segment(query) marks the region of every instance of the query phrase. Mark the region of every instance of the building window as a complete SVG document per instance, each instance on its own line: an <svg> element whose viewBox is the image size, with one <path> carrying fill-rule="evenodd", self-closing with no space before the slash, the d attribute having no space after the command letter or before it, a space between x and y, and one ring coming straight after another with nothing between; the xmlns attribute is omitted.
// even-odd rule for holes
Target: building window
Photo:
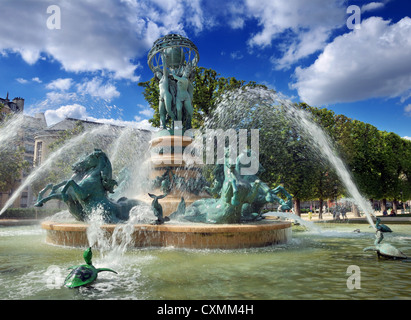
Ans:
<svg viewBox="0 0 411 320"><path fill-rule="evenodd" d="M32 154L34 154L34 145L27 143L24 144L25 152L25 153Z"/></svg>
<svg viewBox="0 0 411 320"><path fill-rule="evenodd" d="M42 165L41 164L42 156L42 142L37 142L36 147L36 166Z"/></svg>

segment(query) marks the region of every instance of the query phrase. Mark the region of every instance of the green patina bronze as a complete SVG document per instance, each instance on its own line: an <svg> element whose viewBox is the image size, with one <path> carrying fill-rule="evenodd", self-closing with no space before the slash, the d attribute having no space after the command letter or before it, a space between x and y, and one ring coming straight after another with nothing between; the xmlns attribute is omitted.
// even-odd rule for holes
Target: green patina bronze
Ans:
<svg viewBox="0 0 411 320"><path fill-rule="evenodd" d="M152 188L160 188L164 193L168 193L172 190L178 190L184 193L187 192L192 193L198 195L206 188L207 182L203 176L200 173L197 178L187 178L173 173L173 167L164 167L165 171L162 175L155 178L152 182Z"/></svg>
<svg viewBox="0 0 411 320"><path fill-rule="evenodd" d="M240 173L241 167L241 154L237 159L235 163L230 163L229 154L229 149L226 149L226 153L223 168L215 170L216 175L216 181L211 188L206 189L218 197L211 199L202 199L196 201L187 207L185 211L179 210L171 215L170 218L175 219L180 219L197 222L212 223L218 224L227 223L239 223L243 221L257 220L261 218L261 210L265 203L279 201L284 210L291 208L291 197L282 187L272 190L265 184L260 181L256 175L246 175L242 176ZM288 197L287 202L274 195L280 191L286 193Z"/></svg>
<svg viewBox="0 0 411 320"><path fill-rule="evenodd" d="M381 219L377 217L375 226L377 230L374 243L374 245L363 249L364 252L369 251L375 251L378 257L381 257L389 259L409 259L406 255L398 249L390 244L386 243L381 243L384 238L383 233L392 232L392 230L387 226L381 223Z"/></svg>
<svg viewBox="0 0 411 320"><path fill-rule="evenodd" d="M170 220L170 218L166 216L165 218L163 215L163 210L161 204L157 201L164 198L168 195L166 194L158 196L154 195L155 194L148 193L148 194L153 200L151 205L152 211L153 209L154 214L157 218L157 220L153 223L159 225L164 223L165 222Z"/></svg>
<svg viewBox="0 0 411 320"><path fill-rule="evenodd" d="M56 185L48 184L39 194L37 202L35 206L40 207L49 200L56 199L64 201L67 205L70 213L79 221L87 221L90 215L94 212L100 212L103 218L106 223L116 223L128 220L131 208L137 205L141 204L141 202L123 197L114 202L108 197L108 193L113 193L117 182L112 177L112 166L106 154L101 149L94 149L96 150L77 162L72 167L74 173L71 178ZM51 192L47 197L43 197L50 188Z"/></svg>
<svg viewBox="0 0 411 320"><path fill-rule="evenodd" d="M148 55L148 64L150 68L159 82L159 105L160 121L162 128L172 133L174 128L174 121L181 123L183 131L190 129L192 120L193 110L193 104L192 106L194 88L192 83L194 75L194 70L199 60L199 56L197 48L189 39L177 34L169 34L157 40L154 44ZM168 119L171 119L171 126L167 127Z"/></svg>
<svg viewBox="0 0 411 320"><path fill-rule="evenodd" d="M74 288L89 285L96 280L99 272L107 271L112 272L117 274L117 272L111 269L105 268L95 268L92 264L92 252L91 247L84 251L83 257L86 263L87 264L75 266L70 267L71 271L65 279L64 286L68 288Z"/></svg>

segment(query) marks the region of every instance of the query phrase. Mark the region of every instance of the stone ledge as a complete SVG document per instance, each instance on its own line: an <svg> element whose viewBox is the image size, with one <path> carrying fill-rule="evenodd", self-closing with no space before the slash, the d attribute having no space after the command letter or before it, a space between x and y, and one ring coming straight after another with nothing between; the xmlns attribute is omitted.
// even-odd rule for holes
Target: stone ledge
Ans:
<svg viewBox="0 0 411 320"><path fill-rule="evenodd" d="M134 226L133 238L135 247L159 247L172 246L180 248L213 249L228 249L258 247L266 246L276 244L287 243L291 236L291 222L270 222L262 221L248 224L216 225L198 224L194 225L188 224L168 224L160 225L140 224ZM86 233L88 225L81 223L62 223L50 221L46 221L42 223L42 228L47 230L47 242L53 244L69 246L77 246L84 247L88 246L87 234ZM110 236L117 225L103 225L102 227Z"/></svg>

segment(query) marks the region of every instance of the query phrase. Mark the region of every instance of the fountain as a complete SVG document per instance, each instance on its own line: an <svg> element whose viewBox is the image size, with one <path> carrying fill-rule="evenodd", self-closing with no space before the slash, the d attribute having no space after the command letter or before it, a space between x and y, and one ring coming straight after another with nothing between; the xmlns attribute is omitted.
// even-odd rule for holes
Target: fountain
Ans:
<svg viewBox="0 0 411 320"><path fill-rule="evenodd" d="M291 195L280 186L271 190L259 177L263 167L247 175L238 175L253 152L241 150L236 156L230 156L234 148L222 150L221 163L215 165L215 179L211 187L203 184L201 164L188 150L200 149L202 145L189 127L190 109L185 100L165 94L161 104L163 129L148 139L126 129L114 134L106 126L91 130L71 139L31 173L21 186L25 186L44 176L55 161L71 152L77 152L72 178L43 190L38 200L39 206L54 198L66 201L70 209L52 216L39 227L35 226L0 228L0 298L5 299L215 299L410 299L407 264L394 262L387 265L362 250L376 250L378 255L388 246L381 246L380 224L374 225L372 218L373 213L353 182L345 165L334 151L326 135L308 116L277 94L260 88L236 91L223 96L214 115L206 122L206 128L227 128L244 129L244 114L254 111L258 123L262 118L278 125L275 112L279 110L309 138L314 149L334 167L354 201L366 215L372 229L353 224L343 224L322 226L302 220L291 212L270 212L263 214L261 210L266 203L275 202L284 210L291 209ZM177 93L179 77L191 78L189 71L198 61L198 52L191 42L172 36L155 43L150 66ZM102 273L92 287L61 291L68 267L79 263L80 252L89 247L97 254L93 261L96 269L109 268L119 274ZM405 253L411 246L411 234L408 226L396 225L396 237L388 240ZM360 291L348 288L346 272L352 266L358 266L363 274ZM292 233L290 219L302 224L310 231ZM375 228L378 236L374 247L368 247ZM7 143L7 137L0 134L1 146ZM390 285L381 290L379 282L383 280ZM84 196L84 190L94 195L92 200ZM84 137L93 144L83 146ZM112 141L108 144L104 136L109 136Z"/></svg>
<svg viewBox="0 0 411 320"><path fill-rule="evenodd" d="M87 231L89 218L92 213L99 212L105 224L100 227L112 235L116 229L116 224L133 221L133 245L138 247L153 246L167 246L197 248L235 248L263 246L287 242L291 236L291 223L286 221L262 220L261 211L264 205L269 202L278 202L281 209L291 209L291 197L282 187L272 190L254 174L242 175L243 163L251 157L250 152L243 148L238 156L231 157L232 148L237 148L237 144L226 149L222 171L215 178L221 182L221 186L213 191L216 198L212 198L205 179L202 175L201 164L202 159L196 157L197 149L191 124L193 109L193 87L192 83L193 69L198 64L199 56L196 46L188 39L178 35L171 34L157 40L148 55L148 64L159 81L160 95L160 103L159 107L162 130L153 134L150 144L150 178L152 182L151 189L133 199L118 195L117 200L111 199L109 193L115 193L115 186L119 183L112 177L112 165L107 155L101 149L96 149L73 165L73 176L55 185L49 184L40 192L36 206L40 207L51 199L63 200L67 205L71 214L78 220L85 223L77 224L58 223L51 221L42 222L42 226L47 232L47 242L55 244L74 246L88 246ZM130 216L130 212L147 211L147 205L153 200L151 211L157 218L150 223L136 223ZM126 167L120 171L125 172L124 179L133 178ZM275 195L281 192L288 196L287 202Z"/></svg>

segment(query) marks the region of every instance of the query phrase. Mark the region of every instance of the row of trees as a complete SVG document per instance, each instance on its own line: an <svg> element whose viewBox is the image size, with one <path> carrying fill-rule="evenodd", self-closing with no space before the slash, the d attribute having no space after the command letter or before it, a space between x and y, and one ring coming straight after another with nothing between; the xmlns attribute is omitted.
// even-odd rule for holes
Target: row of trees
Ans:
<svg viewBox="0 0 411 320"><path fill-rule="evenodd" d="M285 106L274 106L275 102L264 96L244 103L239 99L235 101L233 109L228 106L224 117L241 118L231 122L232 128L258 128L260 132L260 162L266 170L259 177L273 188L281 184L294 196L295 210L298 214L300 201L319 200L321 211L323 201L349 195L333 168L311 147L312 143L281 109ZM311 117L329 136L335 152L342 158L361 193L368 199L381 200L383 208L387 201L392 201L395 209L398 202L411 199L411 141L403 139L395 133L382 131L367 123L351 119L343 115L339 115L328 109L312 107L304 103L293 106L310 113ZM269 93L267 88L254 82L245 83L234 78L224 78L212 69L197 68L194 83L194 113L193 128L201 128L208 117L220 117L222 112L216 113L223 94L237 89L257 88ZM155 112L153 117L150 121L154 127L159 127L158 96L158 85L154 78L149 81L138 84L144 88L144 96ZM242 111L236 112L235 108Z"/></svg>

